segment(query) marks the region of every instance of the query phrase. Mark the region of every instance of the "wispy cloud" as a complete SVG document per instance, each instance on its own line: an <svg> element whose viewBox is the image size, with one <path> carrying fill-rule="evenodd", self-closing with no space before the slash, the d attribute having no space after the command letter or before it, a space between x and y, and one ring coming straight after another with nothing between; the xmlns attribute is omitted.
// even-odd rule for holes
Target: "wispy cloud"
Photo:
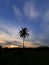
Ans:
<svg viewBox="0 0 49 65"><path fill-rule="evenodd" d="M21 13L19 8L17 7L15 6L17 5L13 5L13 9L15 14L17 15L15 16L21 17L22 14Z"/></svg>
<svg viewBox="0 0 49 65"><path fill-rule="evenodd" d="M18 21L22 21L23 20L22 17L23 19L22 11L21 13L20 8L15 5L13 5L13 10L16 17Z"/></svg>
<svg viewBox="0 0 49 65"><path fill-rule="evenodd" d="M48 23L49 21L49 9L47 10L42 14L42 18L43 22Z"/></svg>
<svg viewBox="0 0 49 65"><path fill-rule="evenodd" d="M24 7L24 11L25 15L31 18L32 19L36 18L35 19L39 16L39 13L34 6L32 2L25 2Z"/></svg>
<svg viewBox="0 0 49 65"><path fill-rule="evenodd" d="M7 30L0 26L0 30L11 36L11 33L7 31Z"/></svg>

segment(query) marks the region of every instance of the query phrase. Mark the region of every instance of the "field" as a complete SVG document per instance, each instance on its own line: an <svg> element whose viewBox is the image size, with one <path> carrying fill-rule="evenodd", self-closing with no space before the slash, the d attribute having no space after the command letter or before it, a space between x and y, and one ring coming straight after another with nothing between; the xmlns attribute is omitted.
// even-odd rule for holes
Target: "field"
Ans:
<svg viewBox="0 0 49 65"><path fill-rule="evenodd" d="M36 49L38 50L28 49L0 49L0 65L49 65L49 50L40 50Z"/></svg>

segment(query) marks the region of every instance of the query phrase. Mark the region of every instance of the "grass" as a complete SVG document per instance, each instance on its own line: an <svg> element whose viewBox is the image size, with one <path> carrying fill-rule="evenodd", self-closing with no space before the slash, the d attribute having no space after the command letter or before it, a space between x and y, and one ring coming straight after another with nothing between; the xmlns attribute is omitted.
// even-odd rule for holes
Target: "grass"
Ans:
<svg viewBox="0 0 49 65"><path fill-rule="evenodd" d="M31 50L27 49L1 49L0 52L0 64L3 65L49 65L49 50L33 50L29 49Z"/></svg>

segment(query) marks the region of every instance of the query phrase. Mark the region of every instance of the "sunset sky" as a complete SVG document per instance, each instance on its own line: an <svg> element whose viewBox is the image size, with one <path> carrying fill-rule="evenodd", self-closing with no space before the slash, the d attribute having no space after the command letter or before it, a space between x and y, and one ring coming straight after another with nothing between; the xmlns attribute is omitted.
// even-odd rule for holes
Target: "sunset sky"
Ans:
<svg viewBox="0 0 49 65"><path fill-rule="evenodd" d="M30 35L29 37L25 39L25 46L28 47L35 47L43 45L45 45L49 46L49 0L0 0L0 45L4 46L2 47L7 47L5 46L10 47L14 47L12 46L17 47L22 47L22 38L20 38L19 34L19 30L20 31L22 27L24 27L28 28Z"/></svg>

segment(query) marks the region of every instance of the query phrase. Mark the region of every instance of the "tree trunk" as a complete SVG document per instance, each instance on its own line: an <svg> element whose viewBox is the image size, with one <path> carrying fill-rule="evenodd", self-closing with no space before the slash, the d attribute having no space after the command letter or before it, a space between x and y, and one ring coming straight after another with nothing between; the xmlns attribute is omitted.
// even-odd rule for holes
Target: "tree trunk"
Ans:
<svg viewBox="0 0 49 65"><path fill-rule="evenodd" d="M23 49L24 47L24 37L23 39Z"/></svg>

